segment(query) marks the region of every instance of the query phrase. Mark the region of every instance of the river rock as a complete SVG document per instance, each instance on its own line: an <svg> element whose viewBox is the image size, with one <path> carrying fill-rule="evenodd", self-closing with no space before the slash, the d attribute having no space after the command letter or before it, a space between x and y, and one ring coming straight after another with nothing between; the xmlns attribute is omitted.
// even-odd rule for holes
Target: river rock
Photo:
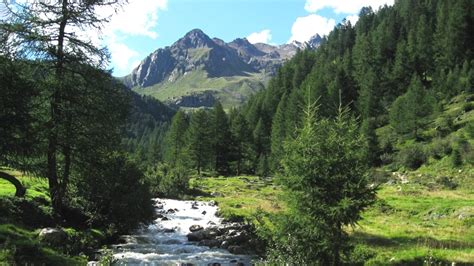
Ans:
<svg viewBox="0 0 474 266"><path fill-rule="evenodd" d="M220 240L212 239L205 239L199 242L200 247L201 246L206 246L211 248L215 247L219 247L221 246L221 242Z"/></svg>
<svg viewBox="0 0 474 266"><path fill-rule="evenodd" d="M230 246L226 249L229 249L227 250L233 254L236 254L240 255L247 254L247 252L245 248L241 246Z"/></svg>
<svg viewBox="0 0 474 266"><path fill-rule="evenodd" d="M211 195L213 197L222 197L222 193L216 192L212 192Z"/></svg>
<svg viewBox="0 0 474 266"><path fill-rule="evenodd" d="M198 231L203 230L203 227L199 225L193 225L188 229L192 232L194 232Z"/></svg>
<svg viewBox="0 0 474 266"><path fill-rule="evenodd" d="M187 234L188 241L196 241L198 242L204 240L206 237L203 231L204 230L199 230L201 231L197 231Z"/></svg>
<svg viewBox="0 0 474 266"><path fill-rule="evenodd" d="M61 229L55 228L44 228L40 230L38 237L41 242L44 242L55 246L64 245L66 240L67 240L67 235L65 231Z"/></svg>
<svg viewBox="0 0 474 266"><path fill-rule="evenodd" d="M217 203L213 200L212 200L207 204L212 207L217 206Z"/></svg>
<svg viewBox="0 0 474 266"><path fill-rule="evenodd" d="M167 233L174 233L176 230L173 228L166 228L162 230L164 231L162 232Z"/></svg>
<svg viewBox="0 0 474 266"><path fill-rule="evenodd" d="M163 204L157 204L156 207L156 209L163 209L164 208Z"/></svg>
<svg viewBox="0 0 474 266"><path fill-rule="evenodd" d="M161 220L163 221L167 221L170 219L165 216L163 216Z"/></svg>
<svg viewBox="0 0 474 266"><path fill-rule="evenodd" d="M168 209L166 213L168 214L172 214L176 212L176 210L174 209Z"/></svg>

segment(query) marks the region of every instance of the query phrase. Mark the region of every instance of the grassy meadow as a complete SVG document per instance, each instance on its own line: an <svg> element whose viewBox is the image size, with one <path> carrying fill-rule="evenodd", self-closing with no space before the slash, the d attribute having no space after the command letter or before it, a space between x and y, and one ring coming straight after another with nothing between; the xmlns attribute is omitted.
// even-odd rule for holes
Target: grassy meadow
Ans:
<svg viewBox="0 0 474 266"><path fill-rule="evenodd" d="M439 263L446 263L455 262L459 265L474 265L474 191L467 189L430 188L408 178L408 183L402 184L398 181L382 185L379 190L377 203L363 213L363 218L358 225L353 228L347 228L348 233L352 236L356 244L356 251L353 256L354 261L365 262L364 265L420 265L426 262ZM251 222L257 211L276 213L286 210L282 201L283 193L279 187L269 180L261 179L257 177L242 176L227 178L193 178L190 186L203 192L204 196L198 196L202 200L214 200L218 203L222 217L233 220L247 220ZM413 173L413 177L420 175Z"/></svg>

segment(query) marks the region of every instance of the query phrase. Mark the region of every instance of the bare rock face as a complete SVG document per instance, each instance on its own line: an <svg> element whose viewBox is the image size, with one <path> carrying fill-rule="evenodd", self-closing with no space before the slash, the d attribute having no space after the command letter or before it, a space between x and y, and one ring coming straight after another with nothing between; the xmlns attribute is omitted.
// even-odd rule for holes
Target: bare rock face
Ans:
<svg viewBox="0 0 474 266"><path fill-rule="evenodd" d="M199 29L194 29L170 46L158 49L145 58L130 74L122 79L123 83L130 88L144 88L167 82L173 82L193 71L204 70L209 78L214 78L240 76L248 76L254 73L263 73L261 83L266 76L275 74L278 68L287 60L294 56L299 49L316 49L323 40L319 35L314 36L308 42L302 43L297 42L276 46L261 43L255 44L250 43L246 38L238 38L231 42L227 43L217 38L212 39ZM186 107L195 107L208 106L212 100L207 99L203 101L193 96L176 100L176 105ZM225 88L212 88L216 89L227 89Z"/></svg>

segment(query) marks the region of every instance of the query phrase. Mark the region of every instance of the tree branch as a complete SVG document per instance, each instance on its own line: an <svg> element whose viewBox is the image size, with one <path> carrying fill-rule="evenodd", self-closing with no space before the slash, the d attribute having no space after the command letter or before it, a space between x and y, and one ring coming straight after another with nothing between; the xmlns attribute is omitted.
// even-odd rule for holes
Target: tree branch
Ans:
<svg viewBox="0 0 474 266"><path fill-rule="evenodd" d="M8 181L14 185L16 189L15 197L24 197L25 193L26 193L26 189L17 178L5 172L0 171L0 178Z"/></svg>

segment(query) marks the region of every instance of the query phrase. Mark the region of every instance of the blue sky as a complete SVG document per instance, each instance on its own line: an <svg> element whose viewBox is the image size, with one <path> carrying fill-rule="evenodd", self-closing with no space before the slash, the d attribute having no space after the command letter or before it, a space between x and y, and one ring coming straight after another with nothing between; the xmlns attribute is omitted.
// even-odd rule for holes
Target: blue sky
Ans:
<svg viewBox="0 0 474 266"><path fill-rule="evenodd" d="M103 31L103 42L108 46L112 56L111 66L114 70L114 75L122 76L130 73L142 59L155 50L170 45L194 28L202 29L208 36L220 38L227 42L231 41L236 38L247 37L250 42L261 42L273 44L284 44L294 40L305 41L315 34L325 35L338 23L346 17L354 23L357 19L357 14L361 7L370 5L375 9L384 4L393 4L393 0L228 0L129 0L129 4L111 18L110 23L106 25Z"/></svg>

